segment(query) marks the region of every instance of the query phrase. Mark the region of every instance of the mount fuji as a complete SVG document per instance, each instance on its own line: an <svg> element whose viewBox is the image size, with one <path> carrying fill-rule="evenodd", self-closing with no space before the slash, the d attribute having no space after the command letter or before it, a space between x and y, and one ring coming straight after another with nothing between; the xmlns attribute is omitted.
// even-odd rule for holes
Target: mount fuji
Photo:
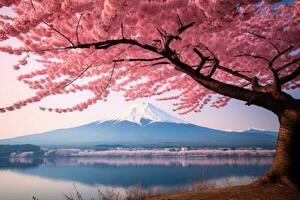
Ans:
<svg viewBox="0 0 300 200"><path fill-rule="evenodd" d="M135 103L109 119L99 121L76 127L64 129L60 129L42 133L8 139L0 140L0 144L30 144L39 145L43 147L75 147L101 145L121 145L142 146L146 145L157 146L164 146L168 145L179 146L179 145L205 147L250 147L275 148L276 135L275 132L252 130L241 132L229 132L207 128L192 124L173 116L149 103Z"/></svg>
<svg viewBox="0 0 300 200"><path fill-rule="evenodd" d="M124 121L126 121L139 124L139 125L143 125L148 124L161 122L159 123L171 123L182 124L186 124L188 123L184 121L175 117L160 109L149 103L133 103L133 104L123 111L119 113L114 117L113 117L112 121L114 121L117 123Z"/></svg>

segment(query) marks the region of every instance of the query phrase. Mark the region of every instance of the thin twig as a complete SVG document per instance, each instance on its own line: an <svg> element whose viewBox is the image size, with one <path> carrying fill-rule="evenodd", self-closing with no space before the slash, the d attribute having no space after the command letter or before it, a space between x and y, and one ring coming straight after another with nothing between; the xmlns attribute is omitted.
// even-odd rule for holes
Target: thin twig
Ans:
<svg viewBox="0 0 300 200"><path fill-rule="evenodd" d="M62 87L60 88L63 89L72 84L73 83L84 74L87 70L91 68L93 64L88 65L78 76L77 76L68 83Z"/></svg>
<svg viewBox="0 0 300 200"><path fill-rule="evenodd" d="M274 50L275 48L277 52L280 53L280 51L278 47L270 40L266 37L252 32L247 32L247 33L257 37L258 38L262 39L266 41L273 46Z"/></svg>
<svg viewBox="0 0 300 200"><path fill-rule="evenodd" d="M63 37L68 41L69 41L69 43L73 46L75 46L73 42L65 35L58 30L54 27L46 22L42 22L45 24L54 31Z"/></svg>
<svg viewBox="0 0 300 200"><path fill-rule="evenodd" d="M237 57L251 57L257 59L259 59L265 61L269 63L270 61L270 60L259 55L245 54L241 54L234 56Z"/></svg>
<svg viewBox="0 0 300 200"><path fill-rule="evenodd" d="M123 23L121 23L121 33L123 39L124 37L124 30Z"/></svg>
<svg viewBox="0 0 300 200"><path fill-rule="evenodd" d="M34 11L36 11L35 7L32 0L30 0L30 3Z"/></svg>
<svg viewBox="0 0 300 200"><path fill-rule="evenodd" d="M82 14L80 14L76 27L76 32L77 44L79 45L80 44L79 39L78 30L81 19L84 14L83 12Z"/></svg>
<svg viewBox="0 0 300 200"><path fill-rule="evenodd" d="M116 63L114 63L113 66L110 76L110 77L105 86L98 96L102 96L103 92L108 88L111 81L113 77L114 72L116 65Z"/></svg>

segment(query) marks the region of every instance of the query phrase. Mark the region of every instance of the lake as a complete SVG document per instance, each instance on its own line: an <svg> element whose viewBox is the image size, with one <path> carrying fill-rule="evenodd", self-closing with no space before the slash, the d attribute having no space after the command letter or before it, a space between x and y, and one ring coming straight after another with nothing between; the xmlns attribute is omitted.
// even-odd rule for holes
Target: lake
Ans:
<svg viewBox="0 0 300 200"><path fill-rule="evenodd" d="M266 172L271 165L273 157L232 157L169 157L125 158L75 157L46 158L38 159L28 158L0 159L0 200L31 200L33 195L42 200L57 200L64 199L63 194L75 193L74 186L80 191L85 199L98 196L98 190L103 191L113 190L123 195L129 190L139 185L144 190L170 191L189 190L196 186L207 185L215 187L222 187L232 185L241 185L250 183Z"/></svg>

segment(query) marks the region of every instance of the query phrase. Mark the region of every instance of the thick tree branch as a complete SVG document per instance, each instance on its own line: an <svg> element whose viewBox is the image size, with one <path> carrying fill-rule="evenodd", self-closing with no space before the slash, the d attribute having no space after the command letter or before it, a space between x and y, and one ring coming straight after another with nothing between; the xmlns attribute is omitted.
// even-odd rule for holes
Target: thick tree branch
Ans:
<svg viewBox="0 0 300 200"><path fill-rule="evenodd" d="M148 64L140 66L138 67L147 67L154 66L163 65L167 65L172 64L170 62L162 61L163 62L158 62L150 64Z"/></svg>
<svg viewBox="0 0 300 200"><path fill-rule="evenodd" d="M194 79L198 83L206 88L222 95L238 99L246 102L250 102L255 105L264 107L269 109L275 112L277 112L275 107L272 107L272 105L268 104L268 99L272 99L272 97L268 94L256 91L254 91L241 87L224 83L201 74L196 73L193 69L189 68L181 67L177 67L176 69L185 73Z"/></svg>
<svg viewBox="0 0 300 200"><path fill-rule="evenodd" d="M139 64L143 62L151 62L160 60L165 59L166 59L165 57L161 56L162 57L148 58L132 58L120 59L116 59L112 61L116 63L121 62L138 62ZM160 61L162 62L157 62L141 66L140 67L156 66L159 65L167 64L171 64L170 62L164 61Z"/></svg>
<svg viewBox="0 0 300 200"><path fill-rule="evenodd" d="M278 69L276 69L274 68L274 64L280 57L293 49L293 47L292 45L290 46L282 51L281 51L277 48L276 48L278 53L270 60L262 56L250 54L244 54L238 55L235 57L248 56L246 57L251 57L265 61L268 63L268 67L271 72L272 72L274 79L274 80L273 84L262 87L260 86L259 85L257 81L257 86L259 86L260 90L268 92L270 92L274 95L278 95L280 93L281 89L281 85L278 73L279 70L284 68L288 66L297 62L297 60L286 64ZM273 44L273 43L263 36L261 36L257 34L251 33L254 35L262 39L264 39L268 41L269 43Z"/></svg>
<svg viewBox="0 0 300 200"><path fill-rule="evenodd" d="M202 54L198 49L194 48L193 51L201 58L201 62L198 66L196 70L197 73L201 72L200 71L206 63L206 62L211 61L213 61L214 64L212 66L208 74L207 73L207 77L212 77L212 76L218 67L219 65L219 61L215 54L206 46L203 43L202 46L204 46L205 50L207 50L213 57L214 58L210 58L208 55L207 57ZM199 43L198 47L200 45Z"/></svg>
<svg viewBox="0 0 300 200"><path fill-rule="evenodd" d="M182 39L178 36L182 33L193 26L196 23L194 22L184 25L183 26L181 22L181 25L177 31L178 31L178 34L176 35L169 35L165 36L166 41L165 44L165 49L168 50L169 48L169 46L173 40L180 40Z"/></svg>
<svg viewBox="0 0 300 200"><path fill-rule="evenodd" d="M190 76L191 77L201 85L208 89L223 95L241 100L246 102L255 97L255 99L260 99L260 96L265 95L267 95L266 94L249 90L249 89L244 88L233 85L218 81L212 78L198 73L189 65L180 61L178 58L168 54L164 54L170 61L172 63L176 66L175 69L184 73ZM261 105L264 103L255 100L255 104L257 105L264 106L268 106L266 105Z"/></svg>
<svg viewBox="0 0 300 200"><path fill-rule="evenodd" d="M292 45L282 51L278 51L280 52L270 60L269 65L268 63L269 68L273 75L274 79L273 88L272 86L273 90L274 91L270 90L276 95L280 93L279 92L281 91L281 84L279 83L280 79L279 81L279 76L277 71L274 67L274 65L273 67L275 61L283 55L293 49L293 46Z"/></svg>
<svg viewBox="0 0 300 200"><path fill-rule="evenodd" d="M293 46L289 46L289 47L282 51L277 54L277 55L272 58L272 60L270 60L270 64L268 65L273 66L273 64L279 57L283 55L289 51L293 49Z"/></svg>
<svg viewBox="0 0 300 200"><path fill-rule="evenodd" d="M147 44L143 44L137 41L137 40L123 38L121 39L112 40L100 41L102 42L89 43L81 44L73 46L69 46L62 49L83 49L87 48L102 49L107 49L114 46L119 45L123 45L121 44L127 45L125 44L136 46L141 48L158 54L161 55L160 53L161 53L157 48L151 45Z"/></svg>
<svg viewBox="0 0 300 200"><path fill-rule="evenodd" d="M207 76L209 77L213 77L212 76L218 67L219 65L219 60L218 59L215 59L214 63L215 62L211 69L210 70L210 71Z"/></svg>
<svg viewBox="0 0 300 200"><path fill-rule="evenodd" d="M240 73L239 71L235 71L226 67L225 67L221 65L219 65L218 68L219 69L232 75L243 79L249 82L253 81L251 80L253 79L249 77Z"/></svg>
<svg viewBox="0 0 300 200"><path fill-rule="evenodd" d="M126 62L124 61L131 62L136 62L141 61L146 62L150 61L148 62L160 60L163 59L165 59L165 57L157 57L155 58L134 58L118 59L112 61L115 62Z"/></svg>
<svg viewBox="0 0 300 200"><path fill-rule="evenodd" d="M206 56L205 56L196 48L193 49L193 50L201 59L202 60L207 60L210 58Z"/></svg>
<svg viewBox="0 0 300 200"><path fill-rule="evenodd" d="M194 48L193 51L200 57L201 61L199 65L197 66L196 71L198 73L200 73L201 70L205 64L209 59L209 57L205 56L196 48Z"/></svg>
<svg viewBox="0 0 300 200"><path fill-rule="evenodd" d="M221 82L214 79L195 72L195 70L189 65L183 62L171 51L159 50L155 47L151 45L147 44L143 44L135 40L131 39L121 38L123 39L109 40L92 43L81 44L74 46L65 47L64 49L78 49L82 48L82 49L86 48L105 49L118 45L127 45L125 44L136 46L141 48L145 50L148 50L161 56L164 57L170 61L170 63L163 63L164 64L175 64L175 69L180 71L192 77L193 79L206 88L213 91L226 96L248 102L251 99L261 99L260 97L266 94L249 90L250 89L243 88L233 85ZM263 102L256 100L252 103L257 105L266 107L269 105L263 105ZM157 64L162 64L161 62Z"/></svg>
<svg viewBox="0 0 300 200"><path fill-rule="evenodd" d="M268 94L260 93L262 92L252 91L248 89L233 85L218 81L212 78L198 73L189 65L185 63L180 60L175 52L169 48L161 50L158 49L154 46L147 44L143 44L134 39L120 38L122 39L109 40L91 43L82 44L74 45L62 48L66 50L71 49L83 49L87 48L102 49L104 50L117 45L131 45L136 46L140 48L157 54L169 60L171 62L156 63L156 65L161 64L171 64L175 65L175 69L183 72L191 77L197 82L206 88L220 94L233 98L248 102L251 99L256 99L252 102L258 106L269 107L263 103L266 101L259 101L264 98L261 97L267 98ZM193 25L192 23L178 29L178 32L181 33ZM207 50L214 54L209 49ZM272 107L268 109L273 109Z"/></svg>
<svg viewBox="0 0 300 200"><path fill-rule="evenodd" d="M219 69L232 75L243 79L249 82L253 81L251 80L253 79L249 77L240 73L239 71L235 71L226 67L223 66L218 63L220 62L216 63L218 64L217 66L215 65L217 68L215 69ZM194 48L193 51L201 58L201 62L198 66L196 70L196 72L198 72L203 68L204 64L208 61L213 60L208 57L203 55L198 49ZM215 70L211 70L212 74Z"/></svg>
<svg viewBox="0 0 300 200"><path fill-rule="evenodd" d="M183 32L191 27L196 23L194 22L192 22L186 25L182 25L177 31L178 31L178 34L184 33Z"/></svg>
<svg viewBox="0 0 300 200"><path fill-rule="evenodd" d="M288 66L298 63L296 62L300 62L300 58L299 58L292 60L292 61L287 63L276 69L276 72L279 72L287 67L290 67Z"/></svg>
<svg viewBox="0 0 300 200"><path fill-rule="evenodd" d="M300 75L300 64L299 64L296 70L291 73L288 75L280 79L279 82L280 85L283 85L288 82L296 78Z"/></svg>

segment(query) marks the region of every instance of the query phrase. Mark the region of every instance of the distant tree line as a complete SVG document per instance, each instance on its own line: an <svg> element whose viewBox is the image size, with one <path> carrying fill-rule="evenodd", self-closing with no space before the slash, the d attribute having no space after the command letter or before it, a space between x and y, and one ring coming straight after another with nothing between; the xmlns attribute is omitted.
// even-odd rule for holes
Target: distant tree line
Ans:
<svg viewBox="0 0 300 200"><path fill-rule="evenodd" d="M23 144L19 145L0 145L0 157L6 157L10 155L10 154L16 152L14 153L30 152L34 152L34 155L39 155L42 151L40 146L33 145L29 144Z"/></svg>

